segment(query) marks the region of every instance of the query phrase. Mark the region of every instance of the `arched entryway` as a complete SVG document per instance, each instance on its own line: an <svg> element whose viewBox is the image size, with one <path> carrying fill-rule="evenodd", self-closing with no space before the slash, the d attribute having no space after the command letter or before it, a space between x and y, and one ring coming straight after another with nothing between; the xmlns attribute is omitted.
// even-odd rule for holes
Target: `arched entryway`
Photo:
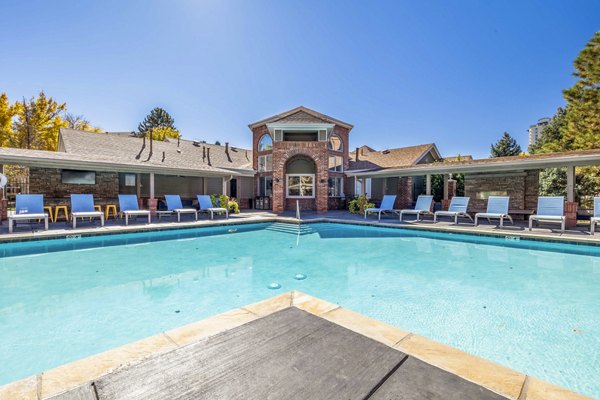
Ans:
<svg viewBox="0 0 600 400"><path fill-rule="evenodd" d="M284 202L286 210L295 210L297 201L300 204L301 210L316 210L317 186L317 167L315 161L307 155L300 154L292 157L285 163L284 174Z"/></svg>

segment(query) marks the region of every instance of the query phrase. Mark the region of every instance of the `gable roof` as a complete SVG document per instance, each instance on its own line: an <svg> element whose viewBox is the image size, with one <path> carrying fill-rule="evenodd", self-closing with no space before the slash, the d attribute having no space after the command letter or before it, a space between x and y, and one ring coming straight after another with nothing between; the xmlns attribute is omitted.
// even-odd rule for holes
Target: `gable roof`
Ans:
<svg viewBox="0 0 600 400"><path fill-rule="evenodd" d="M295 108L273 116L264 119L250 124L247 126L251 129L261 125L274 122L287 123L332 123L346 128L350 130L354 126L350 124L313 110L303 106L300 106Z"/></svg>
<svg viewBox="0 0 600 400"><path fill-rule="evenodd" d="M390 149L381 151L377 151L367 146L358 147L358 162L356 159L356 151L350 153L350 163L349 170L375 170L387 168L393 168L417 165L427 154L432 153L434 160L440 159L440 155L435 144L424 144L414 146Z"/></svg>

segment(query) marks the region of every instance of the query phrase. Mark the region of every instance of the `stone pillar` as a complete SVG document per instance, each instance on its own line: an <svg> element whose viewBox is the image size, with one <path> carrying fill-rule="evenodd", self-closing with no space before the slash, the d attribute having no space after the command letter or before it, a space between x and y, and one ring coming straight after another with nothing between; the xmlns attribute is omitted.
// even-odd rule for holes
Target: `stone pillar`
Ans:
<svg viewBox="0 0 600 400"><path fill-rule="evenodd" d="M7 219L7 216L8 200L3 198L3 199L0 200L0 224L2 221Z"/></svg>
<svg viewBox="0 0 600 400"><path fill-rule="evenodd" d="M452 197L456 196L456 180L450 179L448 179L447 184L447 192L448 190L447 197L449 201L450 199L451 201Z"/></svg>
<svg viewBox="0 0 600 400"><path fill-rule="evenodd" d="M449 207L451 200L456 194L456 181L452 179L450 179L445 176L444 177L444 198L441 203L442 207L442 210L446 211Z"/></svg>
<svg viewBox="0 0 600 400"><path fill-rule="evenodd" d="M577 223L577 221L578 203L576 202L567 201L565 204L566 228L575 228Z"/></svg>
<svg viewBox="0 0 600 400"><path fill-rule="evenodd" d="M411 208L413 201L413 177L399 177L396 202L394 207L400 209Z"/></svg>
<svg viewBox="0 0 600 400"><path fill-rule="evenodd" d="M426 177L426 195L431 195L431 174L427 174Z"/></svg>
<svg viewBox="0 0 600 400"><path fill-rule="evenodd" d="M150 212L152 216L156 216L157 206L158 203L158 199L154 198L149 198L147 201L148 209Z"/></svg>

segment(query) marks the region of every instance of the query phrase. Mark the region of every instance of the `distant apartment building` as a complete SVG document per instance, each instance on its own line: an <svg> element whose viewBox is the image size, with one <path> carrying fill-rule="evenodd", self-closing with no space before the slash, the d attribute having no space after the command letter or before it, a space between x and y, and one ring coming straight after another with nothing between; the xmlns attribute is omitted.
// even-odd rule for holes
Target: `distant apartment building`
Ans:
<svg viewBox="0 0 600 400"><path fill-rule="evenodd" d="M540 119L539 119L537 123L529 127L529 145L531 145L535 143L539 137L542 131L545 126L549 125L551 118L545 117Z"/></svg>

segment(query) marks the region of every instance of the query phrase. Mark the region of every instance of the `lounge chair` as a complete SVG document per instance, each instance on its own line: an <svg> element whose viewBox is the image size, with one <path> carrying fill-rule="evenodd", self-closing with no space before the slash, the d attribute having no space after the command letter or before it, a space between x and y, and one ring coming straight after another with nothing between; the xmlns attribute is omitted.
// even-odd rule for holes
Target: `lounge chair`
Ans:
<svg viewBox="0 0 600 400"><path fill-rule="evenodd" d="M71 194L71 217L73 224L73 229L76 229L77 218L100 218L101 226L104 226L104 214L100 211L96 211L94 207L94 200L93 195L89 194Z"/></svg>
<svg viewBox="0 0 600 400"><path fill-rule="evenodd" d="M381 214L390 211L394 212L394 206L396 195L384 195L379 208L369 208L365 210L364 217L366 219L368 213L378 213L378 220L382 219L381 218Z"/></svg>
<svg viewBox="0 0 600 400"><path fill-rule="evenodd" d="M539 197L537 209L535 215L530 216L529 221L529 231L532 230L533 221L556 222L561 223L561 234L565 229L566 218L564 215L564 196L558 196L556 197Z"/></svg>
<svg viewBox="0 0 600 400"><path fill-rule="evenodd" d="M214 212L225 212L227 219L230 212L226 208L218 207L213 207L211 199L209 195L197 195L198 204L199 208L199 212L203 212L210 213L211 221L214 217Z"/></svg>
<svg viewBox="0 0 600 400"><path fill-rule="evenodd" d="M44 213L43 195L35 194L16 194L16 209L14 214L8 216L8 223L9 233L12 233L14 224L18 221L27 221L44 219L45 230L48 230L48 215Z"/></svg>
<svg viewBox="0 0 600 400"><path fill-rule="evenodd" d="M447 211L436 211L434 214L434 223L436 223L439 216L448 216L454 218L454 224L458 224L458 217L466 217L473 221L472 217L467 213L467 210L470 199L469 197L458 197L456 196L451 199L451 202Z"/></svg>
<svg viewBox="0 0 600 400"><path fill-rule="evenodd" d="M597 223L600 222L600 197L595 197L594 200L594 213L590 220L591 224L590 234L594 236L595 228Z"/></svg>
<svg viewBox="0 0 600 400"><path fill-rule="evenodd" d="M151 216L149 210L140 210L139 207L138 199L136 195L126 195L118 194L119 204L119 208L120 212L125 216L125 223L127 227L130 215L132 217L143 216L147 216L148 224L152 223L151 222Z"/></svg>
<svg viewBox="0 0 600 400"><path fill-rule="evenodd" d="M416 222L420 221L421 214L432 214L431 209L431 205L433 201L433 196L429 195L419 195L416 202L414 209L404 209L400 211L399 221L402 221L404 214L416 215L417 217Z"/></svg>
<svg viewBox="0 0 600 400"><path fill-rule="evenodd" d="M504 219L507 218L510 220L511 224L514 224L512 217L508 214L510 197L508 196L489 196L488 199L487 208L486 212L476 213L475 216L474 225L477 226L478 224L478 218L485 218L491 223L490 219L500 219L499 227L502 228L503 227Z"/></svg>
<svg viewBox="0 0 600 400"><path fill-rule="evenodd" d="M193 214L196 221L198 220L197 210L193 208L185 208L183 207L181 199L179 195L165 195L165 198L167 207L167 211L158 211L159 220L162 215L172 215L174 212L177 216L177 221L180 222L181 214Z"/></svg>

